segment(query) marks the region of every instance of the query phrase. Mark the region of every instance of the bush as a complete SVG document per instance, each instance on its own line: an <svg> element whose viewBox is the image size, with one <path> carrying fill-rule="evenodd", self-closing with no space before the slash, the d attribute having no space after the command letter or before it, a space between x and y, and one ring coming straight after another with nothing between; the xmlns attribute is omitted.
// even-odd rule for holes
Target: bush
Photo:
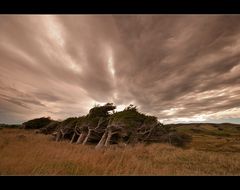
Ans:
<svg viewBox="0 0 240 190"><path fill-rule="evenodd" d="M60 122L56 121L51 121L49 124L43 127L38 131L41 133L46 134L50 134L54 132L54 130L55 132Z"/></svg>
<svg viewBox="0 0 240 190"><path fill-rule="evenodd" d="M160 137L160 142L163 142L168 143L172 145L180 147L184 147L187 143L191 142L192 138L190 135L184 133L178 132L171 132L169 133L164 135Z"/></svg>
<svg viewBox="0 0 240 190"><path fill-rule="evenodd" d="M39 129L49 124L52 120L48 117L41 117L43 118L39 118L33 119L23 123L22 125L24 129Z"/></svg>

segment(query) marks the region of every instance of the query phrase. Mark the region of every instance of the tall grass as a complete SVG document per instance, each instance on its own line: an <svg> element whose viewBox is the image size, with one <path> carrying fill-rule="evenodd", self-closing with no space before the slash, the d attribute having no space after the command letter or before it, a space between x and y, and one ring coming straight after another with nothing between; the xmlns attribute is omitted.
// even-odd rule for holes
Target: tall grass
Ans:
<svg viewBox="0 0 240 190"><path fill-rule="evenodd" d="M34 134L33 132L19 129L2 129L0 132L0 175L240 175L240 153L231 153L217 152L201 151L193 149L184 149L178 148L165 144L157 144L147 145L139 144L134 146L118 147L112 147L105 149L95 150L93 146L89 145L77 145L66 142L54 142L47 136L39 134Z"/></svg>

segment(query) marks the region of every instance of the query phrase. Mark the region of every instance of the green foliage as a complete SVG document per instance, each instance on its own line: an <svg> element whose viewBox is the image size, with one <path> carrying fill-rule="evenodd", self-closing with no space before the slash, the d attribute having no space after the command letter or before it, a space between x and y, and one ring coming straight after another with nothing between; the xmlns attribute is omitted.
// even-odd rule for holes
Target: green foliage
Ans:
<svg viewBox="0 0 240 190"><path fill-rule="evenodd" d="M149 125L154 124L158 122L157 117L153 116L151 116L145 115L145 117L144 124Z"/></svg>
<svg viewBox="0 0 240 190"><path fill-rule="evenodd" d="M33 119L23 123L24 128L27 129L39 129L49 124L52 120L48 117L43 117L39 118Z"/></svg>
<svg viewBox="0 0 240 190"><path fill-rule="evenodd" d="M130 105L122 111L114 113L111 117L110 117L112 121L111 121L112 123L123 124L127 127L135 127L143 124L149 125L147 124L157 123L157 118L153 116L149 116L138 112L136 106Z"/></svg>
<svg viewBox="0 0 240 190"><path fill-rule="evenodd" d="M108 103L102 106L96 105L95 106L95 107L91 109L90 110L88 116L88 118L105 117L109 116L109 111L113 110L117 107L112 104L114 103Z"/></svg>
<svg viewBox="0 0 240 190"><path fill-rule="evenodd" d="M111 103L107 103L103 106L97 105L91 109L90 110L88 115L87 116L83 116L78 119L78 123L76 124L80 125L84 124L93 126L97 126L98 123L100 118L104 118L106 119L110 116L109 111L116 109L116 106Z"/></svg>
<svg viewBox="0 0 240 190"><path fill-rule="evenodd" d="M72 117L68 118L61 122L61 125L64 126L74 127L76 124L78 120L78 118L76 117Z"/></svg>
<svg viewBox="0 0 240 190"><path fill-rule="evenodd" d="M87 117L85 116L80 116L82 117L78 117L77 120L76 125L80 126L85 122Z"/></svg>

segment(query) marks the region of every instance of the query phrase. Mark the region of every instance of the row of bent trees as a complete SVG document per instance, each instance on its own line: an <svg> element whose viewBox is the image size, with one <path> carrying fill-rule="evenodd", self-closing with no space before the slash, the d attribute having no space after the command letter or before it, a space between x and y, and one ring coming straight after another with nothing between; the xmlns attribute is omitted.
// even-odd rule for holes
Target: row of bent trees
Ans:
<svg viewBox="0 0 240 190"><path fill-rule="evenodd" d="M115 112L116 106L111 103L108 103L102 106L96 106L92 108L86 116L68 118L61 122L52 120L49 118L39 118L28 121L22 124L22 127L26 129L38 129L37 133L49 134L53 135L56 141L68 140L72 143L81 144L96 144L96 148L106 147L112 144L133 144L141 142L143 143L160 142L167 142L177 146L183 146L192 139L191 137L185 134L172 131L159 122L156 117L139 113L135 106L131 105L119 112Z"/></svg>

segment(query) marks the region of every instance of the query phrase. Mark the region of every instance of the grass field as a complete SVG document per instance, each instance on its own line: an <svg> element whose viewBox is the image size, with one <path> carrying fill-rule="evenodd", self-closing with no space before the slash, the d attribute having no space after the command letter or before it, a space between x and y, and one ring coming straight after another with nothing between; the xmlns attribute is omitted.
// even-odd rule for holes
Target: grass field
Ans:
<svg viewBox="0 0 240 190"><path fill-rule="evenodd" d="M70 144L66 141L60 142L55 142L48 136L21 129L14 129L4 128L0 130L0 175L240 175L240 141L239 136L235 135L225 137L221 135L219 136L193 132L193 141L185 149L177 148L167 144L155 144L147 145L139 144L134 146L118 147L111 147L107 149L95 150L93 146L89 145L82 145Z"/></svg>

